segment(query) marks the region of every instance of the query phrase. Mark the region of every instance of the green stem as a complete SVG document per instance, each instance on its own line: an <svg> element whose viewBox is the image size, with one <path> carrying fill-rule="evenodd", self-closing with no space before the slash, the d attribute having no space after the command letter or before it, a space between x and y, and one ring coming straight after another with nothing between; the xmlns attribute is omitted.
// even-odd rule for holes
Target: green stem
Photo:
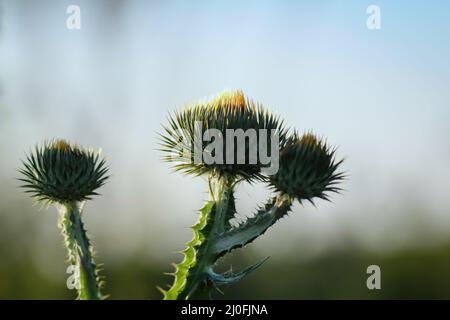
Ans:
<svg viewBox="0 0 450 320"><path fill-rule="evenodd" d="M174 283L168 291L163 291L165 300L182 299L208 299L214 284L209 278L209 270L216 260L217 256L211 253L215 239L220 233L224 232L226 223L234 214L234 200L233 196L234 180L232 177L218 177L211 175L209 179L210 193L210 199L201 211L199 220L192 228L194 233L194 237L191 241L187 243L187 248L181 252L185 258L175 267L174 278Z"/></svg>
<svg viewBox="0 0 450 320"><path fill-rule="evenodd" d="M195 237L187 243L187 247L182 253L184 257L180 264L175 266L174 283L168 291L163 291L165 300L180 299L207 299L211 297L211 291L219 285L235 283L263 264L268 258L262 260L238 272L229 272L221 274L215 272L214 267L219 258L231 251L244 246L252 242L280 219L289 213L292 202L291 198L285 195L277 195L268 201L266 205L261 207L254 216L237 226L231 226L229 221L236 214L235 207L234 191L236 180L231 177L210 175L209 179L210 199L200 213L200 220L192 227Z"/></svg>
<svg viewBox="0 0 450 320"><path fill-rule="evenodd" d="M88 237L81 217L83 208L83 203L69 203L60 206L59 210L61 215L60 220L60 226L68 252L68 262L75 267L78 272L76 273L78 286L78 299L83 300L97 300L103 298L100 289L101 285L96 264L93 259L93 250Z"/></svg>
<svg viewBox="0 0 450 320"><path fill-rule="evenodd" d="M216 254L222 255L234 249L242 247L252 242L263 234L280 219L284 217L289 211L293 202L287 195L278 195L268 201L266 205L261 207L256 214L237 227L220 234L217 238L211 251Z"/></svg>
<svg viewBox="0 0 450 320"><path fill-rule="evenodd" d="M234 200L233 196L234 178L230 177L220 177L210 176L209 180L210 194L210 202L214 204L214 209L209 212L208 226L205 228L208 232L204 232L204 245L198 250L196 266L189 273L185 289L180 296L185 299L210 299L211 295L211 291L214 287L214 284L209 277L211 266L215 264L217 257L212 251L217 236L225 231L228 220L234 216Z"/></svg>

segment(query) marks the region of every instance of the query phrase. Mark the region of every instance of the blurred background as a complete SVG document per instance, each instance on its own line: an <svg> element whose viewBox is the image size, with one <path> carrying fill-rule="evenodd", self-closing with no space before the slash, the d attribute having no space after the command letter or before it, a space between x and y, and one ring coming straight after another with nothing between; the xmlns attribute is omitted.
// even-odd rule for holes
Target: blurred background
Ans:
<svg viewBox="0 0 450 320"><path fill-rule="evenodd" d="M49 138L65 138L82 145L101 147L110 164L112 178L101 190L102 196L87 204L85 219L97 251L97 261L105 264L106 288L112 299L160 299L157 289L173 281L162 273L172 271L171 263L181 258L176 254L192 236L188 227L198 219L196 214L206 197L206 180L172 173L169 165L160 161L157 136L168 112L193 101L231 89L239 89L285 118L289 125L303 131L311 129L339 147L338 156L347 158L344 167L349 175L343 194L332 196L333 203L317 202L317 207L296 205L291 215L280 222L256 242L224 261L222 268L245 266L265 256L271 256L264 266L237 285L223 289L226 298L296 299L301 298L450 298L450 90L450 3L443 1L309 1L134 1L100 0L42 1L2 0L0 6L0 299L72 299L75 293L66 289L66 254L57 226L57 209L39 209L19 188L17 169L25 154L37 143ZM238 189L238 210L247 216L269 196L263 185L242 186ZM373 264L381 266L381 290L366 289L366 268ZM366 7L374 4L381 8L381 30L368 30ZM81 30L71 30L66 27L68 5L78 5L81 10Z"/></svg>

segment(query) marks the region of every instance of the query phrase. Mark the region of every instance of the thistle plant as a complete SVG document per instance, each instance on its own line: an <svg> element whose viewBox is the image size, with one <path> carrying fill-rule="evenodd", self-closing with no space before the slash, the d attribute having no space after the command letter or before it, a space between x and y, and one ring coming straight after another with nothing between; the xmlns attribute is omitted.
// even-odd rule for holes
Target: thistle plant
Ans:
<svg viewBox="0 0 450 320"><path fill-rule="evenodd" d="M63 140L56 140L43 143L28 155L23 163L23 167L19 170L22 175L21 181L25 183L22 187L38 202L47 207L53 204L56 205L60 214L59 227L64 238L64 242L68 252L68 263L74 267L75 285L78 291L78 299L87 300L95 300L104 298L101 292L102 282L99 272L99 268L93 260L94 252L88 236L82 219L85 202L98 194L96 191L106 182L108 169L105 160L101 158L99 152L91 149L85 149L79 146L70 144Z"/></svg>
<svg viewBox="0 0 450 320"><path fill-rule="evenodd" d="M214 269L219 259L235 249L246 246L262 235L274 224L289 213L295 199L301 204L305 201L313 203L316 198L328 200L329 194L341 191L338 185L345 176L338 170L343 160L336 160L335 149L312 133L300 135L287 129L280 117L271 113L260 104L250 100L240 91L229 93L225 93L210 101L196 103L170 115L161 137L161 150L165 153L164 160L174 164L173 169L188 174L207 177L209 188L209 199L201 210L199 220L192 228L194 236L181 253L183 257L180 263L175 265L173 285L167 290L160 289L166 300L179 299L201 299L210 298L212 293L219 285L235 283L260 266L266 258L238 272L217 273ZM273 192L273 196L250 217L236 225L229 222L239 216L236 211L234 194L239 184L257 182L265 183ZM266 153L270 148L270 156Z"/></svg>

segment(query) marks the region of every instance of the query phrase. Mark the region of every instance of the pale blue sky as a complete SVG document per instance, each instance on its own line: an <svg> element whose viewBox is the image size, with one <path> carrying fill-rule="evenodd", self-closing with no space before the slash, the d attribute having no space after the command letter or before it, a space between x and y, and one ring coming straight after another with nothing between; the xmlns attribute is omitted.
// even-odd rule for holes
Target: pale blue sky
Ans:
<svg viewBox="0 0 450 320"><path fill-rule="evenodd" d="M376 249L423 240L430 234L439 239L450 239L450 209L449 185L450 177L450 93L448 87L450 79L450 2L440 1L312 1L308 4L300 1L3 1L1 5L0 53L0 110L6 114L0 121L1 177L5 183L1 201L22 201L23 197L15 188L14 171L25 149L46 138L62 137L84 144L101 147L110 161L113 177L103 191L104 195L89 206L100 213L89 218L101 243L112 234L121 239L124 252L149 238L175 249L191 236L185 227L195 220L194 210L199 208L205 195L205 181L170 173L168 165L159 161L156 136L167 112L197 99L213 95L226 89L243 89L246 94L285 117L288 124L302 131L312 129L339 147L339 155L347 157L345 168L350 174L344 195L333 197L335 204L318 202L318 208L297 207L287 223L282 222L261 242L282 248L286 242L300 242L314 251L340 244L349 239ZM240 189L240 207L248 211L266 197L262 187ZM82 30L72 31L66 28L66 6L78 3L82 16ZM381 7L382 30L368 30L366 9L371 3ZM101 217L107 211L107 222Z"/></svg>

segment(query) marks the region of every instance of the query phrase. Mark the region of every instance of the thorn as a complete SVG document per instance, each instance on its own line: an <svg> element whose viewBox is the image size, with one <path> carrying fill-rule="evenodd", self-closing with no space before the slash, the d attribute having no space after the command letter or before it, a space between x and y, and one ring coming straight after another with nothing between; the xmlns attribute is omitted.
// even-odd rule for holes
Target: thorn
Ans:
<svg viewBox="0 0 450 320"><path fill-rule="evenodd" d="M156 287L158 291L160 291L164 296L166 293L166 291L160 287L158 286Z"/></svg>
<svg viewBox="0 0 450 320"><path fill-rule="evenodd" d="M214 287L220 294L225 295L224 293L213 280L212 282Z"/></svg>

